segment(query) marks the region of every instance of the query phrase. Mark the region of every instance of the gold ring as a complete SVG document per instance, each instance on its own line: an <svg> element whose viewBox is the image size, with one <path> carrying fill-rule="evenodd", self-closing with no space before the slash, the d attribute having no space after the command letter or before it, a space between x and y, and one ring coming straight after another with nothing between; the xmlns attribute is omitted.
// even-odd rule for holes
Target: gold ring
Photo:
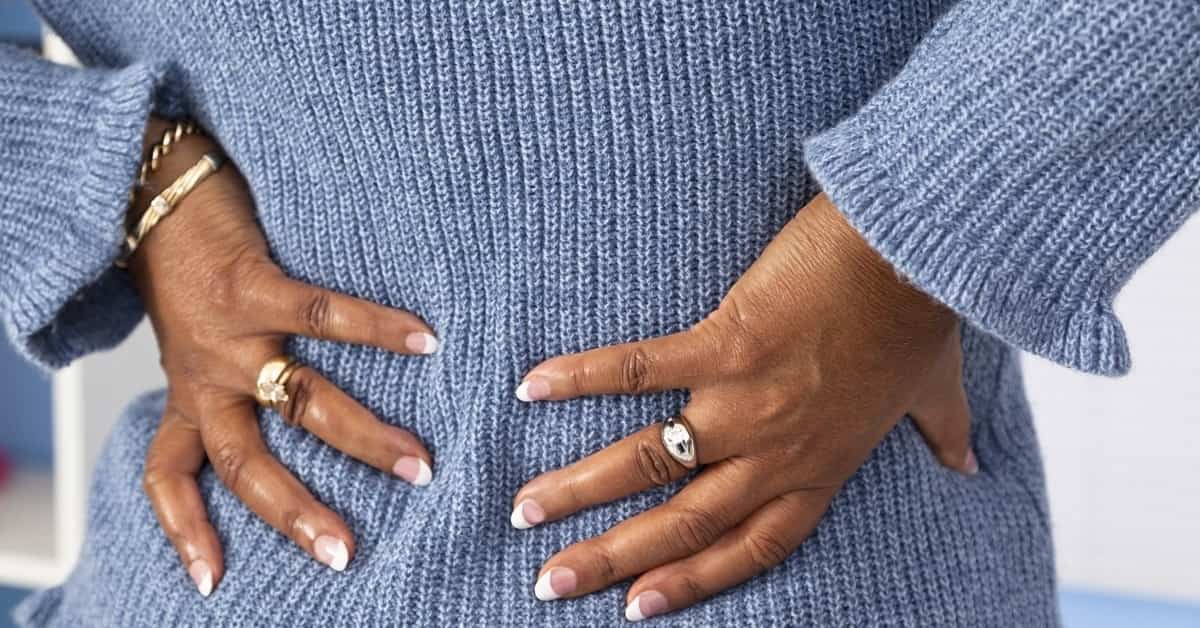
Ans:
<svg viewBox="0 0 1200 628"><path fill-rule="evenodd" d="M290 399L285 386L295 371L303 365L295 358L290 356L282 355L270 359L261 368L258 375L255 393L256 399L261 406L281 411L283 406Z"/></svg>

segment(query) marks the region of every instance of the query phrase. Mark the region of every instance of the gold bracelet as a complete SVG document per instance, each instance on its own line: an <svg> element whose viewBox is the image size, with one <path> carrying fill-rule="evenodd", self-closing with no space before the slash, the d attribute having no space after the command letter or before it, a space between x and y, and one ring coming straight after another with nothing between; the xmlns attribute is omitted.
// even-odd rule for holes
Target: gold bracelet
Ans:
<svg viewBox="0 0 1200 628"><path fill-rule="evenodd" d="M219 152L213 151L203 156L199 161L152 200L148 209L143 213L134 230L126 236L123 251L117 265L124 267L139 245L154 227L177 206L179 202L209 176L218 170L226 160Z"/></svg>
<svg viewBox="0 0 1200 628"><path fill-rule="evenodd" d="M169 154L174 146L185 136L192 135L198 131L194 123L188 122L177 122L174 126L165 131L161 140L152 147L150 153L142 162L139 169L139 176L133 188L131 188L129 201L131 206L136 198L136 193L145 187L151 174L157 171L161 163L162 158Z"/></svg>

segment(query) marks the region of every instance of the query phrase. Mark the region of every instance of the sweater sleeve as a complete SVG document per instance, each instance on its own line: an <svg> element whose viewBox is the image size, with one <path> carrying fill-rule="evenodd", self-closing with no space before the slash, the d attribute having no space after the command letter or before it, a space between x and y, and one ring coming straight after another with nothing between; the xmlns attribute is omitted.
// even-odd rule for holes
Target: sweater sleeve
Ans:
<svg viewBox="0 0 1200 628"><path fill-rule="evenodd" d="M127 274L112 267L120 246L128 192L136 176L144 131L161 70L136 64L122 69L79 69L54 64L16 47L0 46L0 139L0 319L8 336L23 354L45 367L61 366L89 351L110 347L124 338L140 319L142 310Z"/></svg>
<svg viewBox="0 0 1200 628"><path fill-rule="evenodd" d="M1076 369L1111 375L1127 372L1130 361L1124 330L1111 309L1115 295L1132 274L1200 206L1200 4L1193 0L961 0L921 42L904 68L858 112L805 143L807 163L823 189L866 239L919 287L951 307L971 323L1015 345Z"/></svg>

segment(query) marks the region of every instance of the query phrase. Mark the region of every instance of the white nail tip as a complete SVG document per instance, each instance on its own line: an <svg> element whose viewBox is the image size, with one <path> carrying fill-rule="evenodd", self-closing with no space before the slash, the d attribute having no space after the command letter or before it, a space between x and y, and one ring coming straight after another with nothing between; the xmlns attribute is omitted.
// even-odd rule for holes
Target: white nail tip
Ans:
<svg viewBox="0 0 1200 628"><path fill-rule="evenodd" d="M200 584L198 585L198 589L201 595L206 598L211 595L213 588L213 581L211 573L206 573L203 577Z"/></svg>
<svg viewBox="0 0 1200 628"><path fill-rule="evenodd" d="M339 542L331 557L330 566L333 569L340 572L346 569L348 562L348 552L344 544L340 543Z"/></svg>
<svg viewBox="0 0 1200 628"><path fill-rule="evenodd" d="M437 352L440 347L440 343L437 338L429 334L421 333L421 336L424 344L421 350L421 354L432 354Z"/></svg>
<svg viewBox="0 0 1200 628"><path fill-rule="evenodd" d="M554 591L550 584L551 570L547 570L537 581L535 585L535 595L539 601L548 601L560 598Z"/></svg>
<svg viewBox="0 0 1200 628"><path fill-rule="evenodd" d="M511 525L518 530L523 530L532 528L534 524L529 523L524 516L524 506L527 501L522 501L514 508L510 516Z"/></svg>
<svg viewBox="0 0 1200 628"><path fill-rule="evenodd" d="M346 545L340 540L336 540L335 542L326 544L324 548L326 563L328 566L336 571L341 572L345 570L347 566L349 557Z"/></svg>
<svg viewBox="0 0 1200 628"><path fill-rule="evenodd" d="M413 483L414 486L423 487L429 485L432 480L432 470L424 460L418 460L419 464L419 468L417 476Z"/></svg>
<svg viewBox="0 0 1200 628"><path fill-rule="evenodd" d="M642 621L646 618L641 611L638 599L637 597L625 608L625 617L627 621L634 622Z"/></svg>
<svg viewBox="0 0 1200 628"><path fill-rule="evenodd" d="M213 590L213 579L212 572L203 561L197 560L192 566L189 571L200 594L206 598L210 596ZM198 577L196 572L199 572Z"/></svg>
<svg viewBox="0 0 1200 628"><path fill-rule="evenodd" d="M522 382L516 390L516 397L521 401L525 402L529 402L533 401L528 392L529 382Z"/></svg>

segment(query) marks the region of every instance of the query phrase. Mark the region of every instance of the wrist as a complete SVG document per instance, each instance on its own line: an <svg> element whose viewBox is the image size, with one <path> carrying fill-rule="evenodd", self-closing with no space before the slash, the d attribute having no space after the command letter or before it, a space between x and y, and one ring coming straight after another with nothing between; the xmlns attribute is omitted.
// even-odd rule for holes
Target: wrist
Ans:
<svg viewBox="0 0 1200 628"><path fill-rule="evenodd" d="M949 308L942 304L915 285L887 259L869 244L862 235L825 194L816 196L806 210L810 215L813 231L822 242L831 258L837 261L842 287L865 296L897 324L926 324L953 329L958 316Z"/></svg>

